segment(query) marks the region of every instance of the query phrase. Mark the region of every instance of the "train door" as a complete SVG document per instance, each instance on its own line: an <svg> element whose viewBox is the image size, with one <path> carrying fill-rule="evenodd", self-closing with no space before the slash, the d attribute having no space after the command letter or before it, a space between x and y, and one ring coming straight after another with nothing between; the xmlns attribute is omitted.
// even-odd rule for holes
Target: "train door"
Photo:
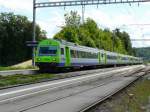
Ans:
<svg viewBox="0 0 150 112"><path fill-rule="evenodd" d="M103 52L100 52L100 57L99 61L100 59L100 64L104 64L105 62L105 57Z"/></svg>
<svg viewBox="0 0 150 112"><path fill-rule="evenodd" d="M98 54L99 64L101 64L101 53L99 51Z"/></svg>
<svg viewBox="0 0 150 112"><path fill-rule="evenodd" d="M70 55L70 51L69 47L66 46L65 49L65 53L66 61L65 66L70 66L71 62Z"/></svg>
<svg viewBox="0 0 150 112"><path fill-rule="evenodd" d="M108 54L104 53L104 64L107 64L107 55Z"/></svg>

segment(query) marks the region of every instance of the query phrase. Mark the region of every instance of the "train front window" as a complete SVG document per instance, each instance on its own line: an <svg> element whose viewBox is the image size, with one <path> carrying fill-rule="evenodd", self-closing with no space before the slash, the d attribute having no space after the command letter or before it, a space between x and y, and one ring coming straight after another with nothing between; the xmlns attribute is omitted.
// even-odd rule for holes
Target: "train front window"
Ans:
<svg viewBox="0 0 150 112"><path fill-rule="evenodd" d="M39 54L40 56L47 55L56 55L57 51L57 47L53 46L48 46L50 47L40 47L39 50Z"/></svg>

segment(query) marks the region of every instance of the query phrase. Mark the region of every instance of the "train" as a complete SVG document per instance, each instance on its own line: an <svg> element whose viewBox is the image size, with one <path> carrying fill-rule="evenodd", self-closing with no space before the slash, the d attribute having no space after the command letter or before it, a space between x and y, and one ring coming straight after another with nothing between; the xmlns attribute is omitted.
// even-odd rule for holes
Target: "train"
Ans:
<svg viewBox="0 0 150 112"><path fill-rule="evenodd" d="M48 69L61 68L68 67L66 68L73 67L78 67L83 68L81 67L98 66L111 66L126 65L139 64L143 63L143 62L142 58L132 56L108 51L96 48L88 47L79 45L75 43L65 41L65 40L46 39L46 40L41 41L37 46L37 48L35 54L35 59L34 59L36 64L40 69L40 70L44 69Z"/></svg>

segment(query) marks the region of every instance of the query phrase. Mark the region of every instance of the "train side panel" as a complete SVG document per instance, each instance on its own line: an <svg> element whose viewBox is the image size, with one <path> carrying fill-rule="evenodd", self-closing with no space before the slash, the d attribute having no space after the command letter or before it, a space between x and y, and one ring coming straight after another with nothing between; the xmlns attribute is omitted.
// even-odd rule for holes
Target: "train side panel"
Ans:
<svg viewBox="0 0 150 112"><path fill-rule="evenodd" d="M143 62L142 59L135 57L121 54L107 51L103 50L99 50L99 49L82 46L77 45L73 43L70 43L65 41L61 42L57 40L49 39L45 40L44 40L39 43L36 53L35 61L37 66L39 66L39 68L47 68L51 69L55 67L73 67L77 66L82 67L86 66L105 65L121 65L134 64L138 64Z"/></svg>

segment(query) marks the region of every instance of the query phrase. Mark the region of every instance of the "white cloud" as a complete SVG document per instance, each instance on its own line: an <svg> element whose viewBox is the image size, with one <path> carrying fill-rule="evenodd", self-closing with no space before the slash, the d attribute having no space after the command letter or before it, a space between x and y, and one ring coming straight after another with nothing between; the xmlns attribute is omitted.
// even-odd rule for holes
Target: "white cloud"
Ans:
<svg viewBox="0 0 150 112"><path fill-rule="evenodd" d="M149 33L150 31L149 32L150 27L132 26L128 25L131 24L137 24L150 23L149 21L150 19L150 13L147 7L148 6L150 6L150 5L144 4L143 6L142 3L137 11L137 7L131 6L134 7L134 11L130 11L132 10L132 8L128 8L130 9L127 13L125 7L122 14L121 10L123 7L120 9L116 8L120 5L117 5L117 7L100 7L100 9L96 9L95 7L89 7L91 6L86 7L85 16L85 18L89 17L95 20L98 24L99 25L105 27L112 29L111 30L119 27L120 28L123 30L127 31L130 35L132 39L149 38L150 36L150 35L149 35L142 37L142 34ZM67 7L65 11L64 12L62 7L62 9L58 8L53 8L49 10L48 9L40 10L37 11L37 22L42 28L48 32L48 37L50 37L51 38L54 34L60 30L60 26L64 25L64 19L63 14L70 11L71 10L77 10L81 16L81 7ZM32 0L0 0L0 7L2 7L21 14L28 14L25 16L28 16L30 18L32 18ZM145 42L143 45L143 42L133 42L133 46L150 46L150 42ZM51 1L56 1L58 0L39 0L36 2ZM112 8L112 11L110 11L110 8ZM63 1L64 0L60 0L58 1ZM138 17L137 15L138 13Z"/></svg>
<svg viewBox="0 0 150 112"><path fill-rule="evenodd" d="M17 11L20 10L27 11L31 11L32 9L32 0L0 0L0 6L6 8Z"/></svg>
<svg viewBox="0 0 150 112"><path fill-rule="evenodd" d="M112 24L111 23L110 16L103 12L95 9L90 10L86 11L85 16L85 17L89 17L93 19L99 23L101 24L102 23L106 25Z"/></svg>
<svg viewBox="0 0 150 112"><path fill-rule="evenodd" d="M111 28L109 29L119 28L117 27L123 28L125 28L123 27L127 24L135 23L134 17L132 15L124 14L119 13L118 15L118 13L110 14L106 12L96 9L92 9L87 11L86 10L85 17L89 17L93 19L101 26L105 26Z"/></svg>
<svg viewBox="0 0 150 112"><path fill-rule="evenodd" d="M145 27L144 25L139 26L137 25L136 27L136 24L145 24L150 23L149 21L150 17L150 13L149 12L141 13L140 11L141 18L137 18L137 17L136 13L132 12L133 13L116 13L110 14L106 12L98 10L99 9L92 9L88 11L86 11L86 17L90 17L94 19L99 25L100 23L100 26L105 26L111 29L111 30L115 28L121 28L119 29L124 30L128 32L132 40L133 39L147 39L149 38L150 40L150 35L144 36L142 35L146 34L150 34L149 31L150 33L150 26ZM142 41L138 41L136 42L132 42L134 47L150 46L150 42ZM133 25L131 24L135 24L135 26Z"/></svg>
<svg viewBox="0 0 150 112"><path fill-rule="evenodd" d="M42 18L38 20L37 21L37 22L42 28L43 29L47 31L49 39L50 38L52 38L54 34L55 34L59 31L60 31L61 28L64 24L64 20L63 16L60 15L59 12L54 12L56 13L52 13L47 19L43 18Z"/></svg>

